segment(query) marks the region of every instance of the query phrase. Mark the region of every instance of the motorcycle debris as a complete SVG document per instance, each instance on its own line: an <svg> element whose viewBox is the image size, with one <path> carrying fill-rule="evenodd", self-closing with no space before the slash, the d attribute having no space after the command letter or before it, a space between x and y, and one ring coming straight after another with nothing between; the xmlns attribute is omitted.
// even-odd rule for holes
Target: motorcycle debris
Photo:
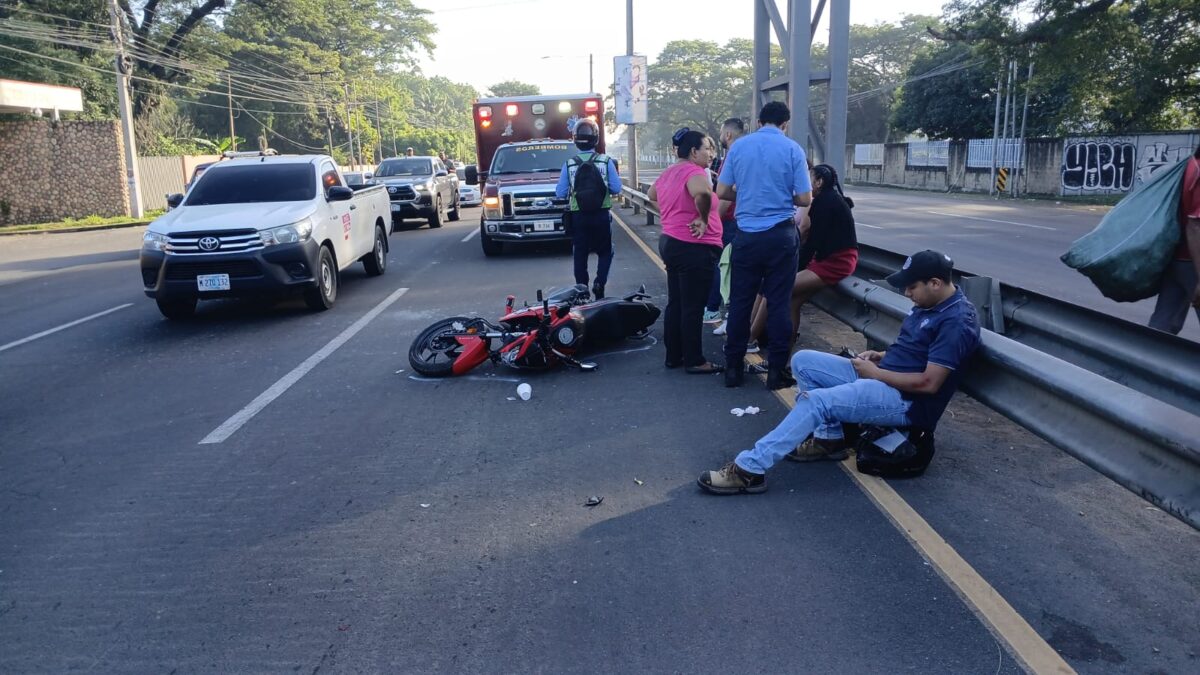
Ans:
<svg viewBox="0 0 1200 675"><path fill-rule="evenodd" d="M634 482L639 486L644 485L644 482L636 478L633 478Z"/></svg>
<svg viewBox="0 0 1200 675"><path fill-rule="evenodd" d="M405 369L401 369L394 372L397 374L401 374L407 371L403 370Z"/></svg>
<svg viewBox="0 0 1200 675"><path fill-rule="evenodd" d="M422 508L428 508L432 505L431 504L425 503L421 503L420 506Z"/></svg>
<svg viewBox="0 0 1200 675"><path fill-rule="evenodd" d="M510 396L506 398L509 401L515 401L518 399L515 397Z"/></svg>
<svg viewBox="0 0 1200 675"><path fill-rule="evenodd" d="M601 496L590 496L584 505L588 507L593 507L598 505L605 499Z"/></svg>

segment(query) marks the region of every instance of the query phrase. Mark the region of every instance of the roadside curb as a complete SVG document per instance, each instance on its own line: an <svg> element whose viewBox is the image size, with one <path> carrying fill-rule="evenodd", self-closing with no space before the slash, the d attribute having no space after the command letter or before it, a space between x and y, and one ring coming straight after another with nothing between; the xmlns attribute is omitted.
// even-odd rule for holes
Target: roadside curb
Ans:
<svg viewBox="0 0 1200 675"><path fill-rule="evenodd" d="M67 233L73 233L106 230L119 229L147 225L152 221L147 220L89 227L83 227L41 230L30 230L11 232L6 232L0 227L0 236L39 235Z"/></svg>

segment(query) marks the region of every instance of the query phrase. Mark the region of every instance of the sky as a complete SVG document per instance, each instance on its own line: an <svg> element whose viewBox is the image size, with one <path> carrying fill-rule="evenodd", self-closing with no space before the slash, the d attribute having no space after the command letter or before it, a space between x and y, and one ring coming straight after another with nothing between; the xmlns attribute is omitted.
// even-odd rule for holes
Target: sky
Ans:
<svg viewBox="0 0 1200 675"><path fill-rule="evenodd" d="M606 93L613 79L613 57L626 53L626 0L589 0L574 3L554 0L415 0L415 5L432 10L431 18L438 28L435 40L438 46L432 57L421 59L421 69L428 76L438 75L473 85L482 95L490 85L513 79L535 84L546 94L587 93L589 82L589 53L593 55L595 91ZM648 56L651 63L668 42L679 39L702 39L723 43L732 38L753 39L754 0L693 0L689 3L633 0L634 52ZM905 14L940 14L945 0L829 0L851 2L851 23L864 24L896 20ZM826 42L828 8L815 39ZM775 0L782 14L787 14L787 0Z"/></svg>

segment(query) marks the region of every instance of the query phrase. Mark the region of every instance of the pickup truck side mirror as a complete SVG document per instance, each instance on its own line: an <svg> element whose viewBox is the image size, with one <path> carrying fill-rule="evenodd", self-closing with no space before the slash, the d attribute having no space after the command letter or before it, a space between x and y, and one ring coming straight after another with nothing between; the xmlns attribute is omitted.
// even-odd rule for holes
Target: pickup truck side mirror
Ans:
<svg viewBox="0 0 1200 675"><path fill-rule="evenodd" d="M327 201L331 202L351 200L354 195L354 191L350 188L342 186L333 186L327 189L326 194Z"/></svg>
<svg viewBox="0 0 1200 675"><path fill-rule="evenodd" d="M178 207L182 203L184 199L184 195L180 193L176 193L174 194L170 194L166 196L166 202L168 207L173 209Z"/></svg>
<svg viewBox="0 0 1200 675"><path fill-rule="evenodd" d="M364 174L364 181L370 181L374 178L374 174L369 172L368 172Z"/></svg>
<svg viewBox="0 0 1200 675"><path fill-rule="evenodd" d="M465 168L465 177L467 185L478 185L478 173L476 165L467 165Z"/></svg>

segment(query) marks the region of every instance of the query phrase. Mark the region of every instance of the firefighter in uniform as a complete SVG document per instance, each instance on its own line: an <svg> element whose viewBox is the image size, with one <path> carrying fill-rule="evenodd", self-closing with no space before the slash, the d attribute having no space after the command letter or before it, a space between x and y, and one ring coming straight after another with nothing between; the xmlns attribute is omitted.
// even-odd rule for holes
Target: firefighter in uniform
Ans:
<svg viewBox="0 0 1200 675"><path fill-rule="evenodd" d="M621 193L621 182L615 163L606 155L595 151L599 138L599 127L595 121L584 118L577 123L573 132L574 143L581 152L563 165L555 195L560 199L570 197L569 211L565 215L572 238L575 282L586 286L589 282L588 259L591 252L598 254L598 264L591 291L597 299L602 298L614 255L611 232L611 214L612 197ZM596 184L595 176L584 178L577 186L577 177L585 164L591 167L583 170L585 175L597 172L603 184Z"/></svg>

